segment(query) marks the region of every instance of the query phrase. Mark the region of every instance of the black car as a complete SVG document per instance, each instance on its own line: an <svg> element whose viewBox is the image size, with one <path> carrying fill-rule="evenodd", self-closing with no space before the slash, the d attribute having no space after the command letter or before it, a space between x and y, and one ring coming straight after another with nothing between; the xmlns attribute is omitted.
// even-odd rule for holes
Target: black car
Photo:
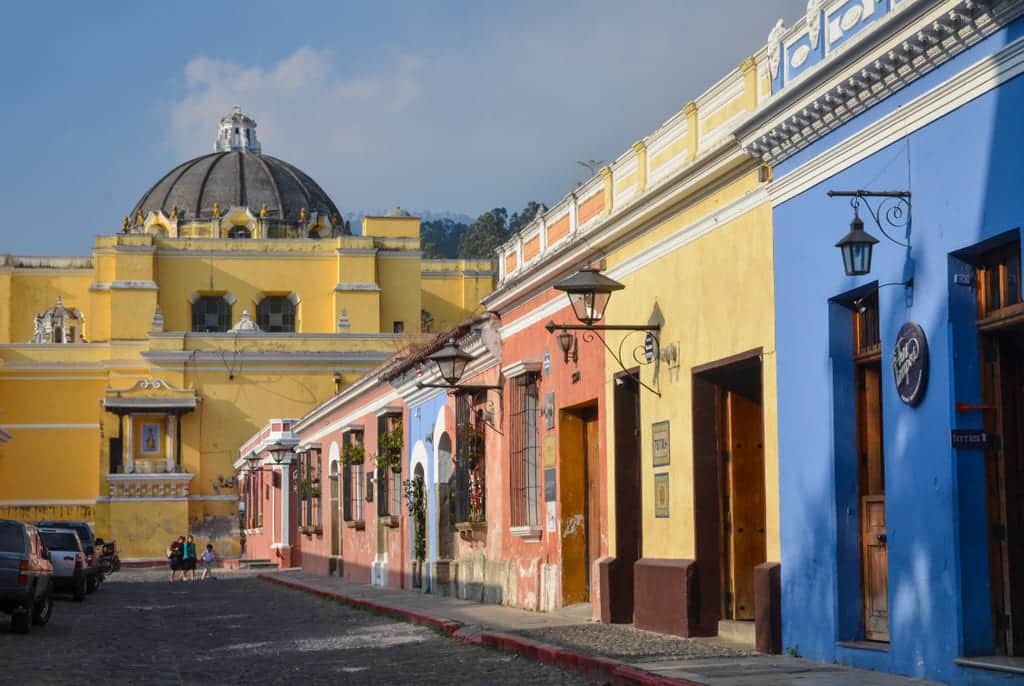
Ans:
<svg viewBox="0 0 1024 686"><path fill-rule="evenodd" d="M12 630L18 633L28 633L33 625L44 626L50 619L53 607L52 596L52 576L53 568L37 530L32 525L17 521L0 519L0 610L12 615L11 624Z"/></svg>
<svg viewBox="0 0 1024 686"><path fill-rule="evenodd" d="M35 522L35 526L41 528L53 528L72 529L77 533L86 557L86 585L88 593L94 593L105 579L104 569L95 547L95 535L89 524L83 521L54 521L48 520Z"/></svg>

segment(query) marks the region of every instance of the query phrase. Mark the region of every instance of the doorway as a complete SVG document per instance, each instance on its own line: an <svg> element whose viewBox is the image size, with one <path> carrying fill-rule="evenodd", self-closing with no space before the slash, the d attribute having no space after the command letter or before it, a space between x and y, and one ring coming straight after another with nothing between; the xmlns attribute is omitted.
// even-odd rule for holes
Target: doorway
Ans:
<svg viewBox="0 0 1024 686"><path fill-rule="evenodd" d="M995 651L999 655L1024 657L1024 434L1024 322L983 335L981 340L984 404L993 409L985 413L985 430L996 437L986 451L986 497L989 528L989 564L991 580L991 597Z"/></svg>
<svg viewBox="0 0 1024 686"><path fill-rule="evenodd" d="M582 407L562 410L560 414L559 439L559 463L558 478L561 513L562 603L566 605L591 601L591 566L599 556L600 531L598 494L600 469L599 458L598 415L596 402Z"/></svg>
<svg viewBox="0 0 1024 686"><path fill-rule="evenodd" d="M331 542L331 547L329 567L329 575L341 575L341 538L342 534L340 523L339 480L339 463L336 459L330 462L329 485L329 499Z"/></svg>
<svg viewBox="0 0 1024 686"><path fill-rule="evenodd" d="M634 616L634 565L642 556L642 512L640 442L640 389L638 371L616 375L614 382L614 434L615 456L614 479L615 507L615 561L609 578L610 584L609 613L611 623L632 623Z"/></svg>
<svg viewBox="0 0 1024 686"><path fill-rule="evenodd" d="M720 620L748 622L754 620L754 568L767 560L764 437L760 351L756 350L694 369L692 406L693 410L696 556L699 594L697 601L699 612L698 631L716 634Z"/></svg>

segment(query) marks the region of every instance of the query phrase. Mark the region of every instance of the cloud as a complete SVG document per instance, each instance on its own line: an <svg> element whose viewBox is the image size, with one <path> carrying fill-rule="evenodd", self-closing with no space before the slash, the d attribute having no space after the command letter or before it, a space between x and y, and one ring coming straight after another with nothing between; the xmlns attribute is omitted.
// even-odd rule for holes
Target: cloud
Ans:
<svg viewBox="0 0 1024 686"><path fill-rule="evenodd" d="M530 199L555 202L582 177L576 159L613 159L652 130L761 46L781 8L792 17L802 13L803 0L775 0L763 3L721 0L707 7L683 2L623 4L595 2L582 5L517 5L454 40L427 37L413 45L390 45L374 51L370 65L334 51L303 47L265 67L197 55L185 67L183 95L169 105L169 144L181 159L211 151L218 120L236 103L257 120L264 152L293 162L316 178L341 208L379 210L399 204L408 208L478 212L500 204L514 210Z"/></svg>

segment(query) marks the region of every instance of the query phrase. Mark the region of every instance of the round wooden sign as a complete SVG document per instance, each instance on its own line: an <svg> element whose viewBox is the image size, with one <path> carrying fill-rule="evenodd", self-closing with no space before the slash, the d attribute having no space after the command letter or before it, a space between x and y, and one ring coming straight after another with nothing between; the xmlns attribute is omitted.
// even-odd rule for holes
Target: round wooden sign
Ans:
<svg viewBox="0 0 1024 686"><path fill-rule="evenodd" d="M922 401L927 387L929 367L929 358L927 342L923 329L917 323L907 322L899 330L894 348L892 363L895 383L899 397L906 404L916 406Z"/></svg>

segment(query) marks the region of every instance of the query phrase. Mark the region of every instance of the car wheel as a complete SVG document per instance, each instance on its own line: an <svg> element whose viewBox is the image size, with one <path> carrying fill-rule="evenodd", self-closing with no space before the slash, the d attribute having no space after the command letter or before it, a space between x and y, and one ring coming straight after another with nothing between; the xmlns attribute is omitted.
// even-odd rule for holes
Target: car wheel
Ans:
<svg viewBox="0 0 1024 686"><path fill-rule="evenodd" d="M87 583L84 577L76 581L72 594L73 601L79 602L83 601L87 592Z"/></svg>
<svg viewBox="0 0 1024 686"><path fill-rule="evenodd" d="M22 611L20 610L11 615L11 630L15 633L26 634L30 633L31 627L31 621L30 612L26 610Z"/></svg>
<svg viewBox="0 0 1024 686"><path fill-rule="evenodd" d="M32 613L32 623L38 626L43 626L47 624L52 614L53 608L52 593L48 590L35 606Z"/></svg>
<svg viewBox="0 0 1024 686"><path fill-rule="evenodd" d="M87 578L87 592L91 594L95 592L99 588L100 584L100 578L98 574L96 575L92 575Z"/></svg>

